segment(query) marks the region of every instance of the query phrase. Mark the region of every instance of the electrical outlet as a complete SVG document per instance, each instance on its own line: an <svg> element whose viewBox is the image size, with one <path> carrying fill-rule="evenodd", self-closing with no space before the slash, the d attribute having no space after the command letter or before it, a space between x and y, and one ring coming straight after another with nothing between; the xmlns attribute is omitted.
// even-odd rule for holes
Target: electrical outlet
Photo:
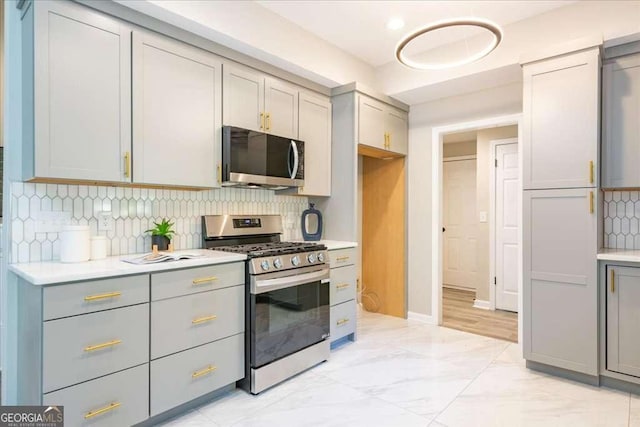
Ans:
<svg viewBox="0 0 640 427"><path fill-rule="evenodd" d="M113 221L112 212L110 211L102 211L104 212L99 212L98 217L98 231L109 231L113 229Z"/></svg>
<svg viewBox="0 0 640 427"><path fill-rule="evenodd" d="M36 216L36 220L35 231L40 233L53 232L60 232L64 225L69 225L71 221L71 212L53 211L40 211Z"/></svg>
<svg viewBox="0 0 640 427"><path fill-rule="evenodd" d="M488 214L486 211L483 211L479 212L479 219L481 223L486 223L488 220Z"/></svg>

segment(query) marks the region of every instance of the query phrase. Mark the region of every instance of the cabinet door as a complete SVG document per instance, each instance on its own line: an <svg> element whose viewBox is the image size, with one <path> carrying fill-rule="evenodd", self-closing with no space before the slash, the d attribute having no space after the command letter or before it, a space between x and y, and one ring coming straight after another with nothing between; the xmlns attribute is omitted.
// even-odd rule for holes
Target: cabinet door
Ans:
<svg viewBox="0 0 640 427"><path fill-rule="evenodd" d="M265 80L265 105L264 110L266 115L265 120L266 131L271 134L288 138L298 139L298 88L295 86L274 78L268 77Z"/></svg>
<svg viewBox="0 0 640 427"><path fill-rule="evenodd" d="M38 177L107 181L130 181L124 159L131 147L130 110L131 89L130 70L130 30L118 22L84 7L68 2L34 2L28 13L33 13L34 49L33 55L34 125L34 175Z"/></svg>
<svg viewBox="0 0 640 427"><path fill-rule="evenodd" d="M640 331L640 268L627 267L607 266L607 361L607 370L640 377L640 340L638 340L638 331Z"/></svg>
<svg viewBox="0 0 640 427"><path fill-rule="evenodd" d="M603 65L603 162L602 187L609 188L631 187L635 188L640 187L640 170L637 166L640 161L640 54L616 59Z"/></svg>
<svg viewBox="0 0 640 427"><path fill-rule="evenodd" d="M299 189L299 195L330 196L331 190L331 126L332 108L329 100L313 96L301 91L299 102L299 139L304 141L305 156L304 167L304 187Z"/></svg>
<svg viewBox="0 0 640 427"><path fill-rule="evenodd" d="M230 126L234 126L256 131L264 131L264 76L246 67L235 64L225 63L223 67L223 125Z"/></svg>
<svg viewBox="0 0 640 427"><path fill-rule="evenodd" d="M385 149L385 134L387 131L385 124L387 119L386 112L386 105L382 103L362 95L358 95L358 143L381 149Z"/></svg>
<svg viewBox="0 0 640 427"><path fill-rule="evenodd" d="M134 183L204 187L218 187L216 167L220 164L221 112L221 62L219 58L207 52L167 38L137 31L133 36L133 163Z"/></svg>
<svg viewBox="0 0 640 427"><path fill-rule="evenodd" d="M525 191L523 196L524 222L523 246L524 253L524 356L529 360L592 375L598 375L597 357L598 347L597 335L598 325L597 294L597 239L596 190L588 189L549 190Z"/></svg>
<svg viewBox="0 0 640 427"><path fill-rule="evenodd" d="M524 66L524 91L523 104L524 130L523 134L524 174L524 189L572 188L587 187L595 187L598 173L599 109L599 49L585 51Z"/></svg>
<svg viewBox="0 0 640 427"><path fill-rule="evenodd" d="M388 140L388 150L396 153L407 154L408 146L408 116L406 112L389 107L387 110L386 116L387 132L389 133Z"/></svg>

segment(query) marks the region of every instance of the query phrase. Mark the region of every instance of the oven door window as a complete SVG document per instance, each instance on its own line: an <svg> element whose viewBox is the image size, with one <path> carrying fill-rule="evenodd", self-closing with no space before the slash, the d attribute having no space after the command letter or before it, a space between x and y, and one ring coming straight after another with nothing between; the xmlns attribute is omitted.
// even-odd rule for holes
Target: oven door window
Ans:
<svg viewBox="0 0 640 427"><path fill-rule="evenodd" d="M326 339L329 334L329 284L317 281L292 287L259 294L251 294L251 348L250 361L251 367L256 368L262 366Z"/></svg>

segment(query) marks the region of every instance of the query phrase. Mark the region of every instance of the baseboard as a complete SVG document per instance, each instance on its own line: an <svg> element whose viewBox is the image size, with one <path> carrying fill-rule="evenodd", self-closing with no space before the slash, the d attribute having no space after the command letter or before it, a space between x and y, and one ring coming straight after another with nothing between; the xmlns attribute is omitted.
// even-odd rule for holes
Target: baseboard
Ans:
<svg viewBox="0 0 640 427"><path fill-rule="evenodd" d="M407 314L408 314L408 320L412 320L427 324L436 325L437 325L437 323L432 315L428 315L409 311Z"/></svg>
<svg viewBox="0 0 640 427"><path fill-rule="evenodd" d="M476 299L475 298L473 307L476 308L487 310L491 310L490 302L485 300L482 300Z"/></svg>

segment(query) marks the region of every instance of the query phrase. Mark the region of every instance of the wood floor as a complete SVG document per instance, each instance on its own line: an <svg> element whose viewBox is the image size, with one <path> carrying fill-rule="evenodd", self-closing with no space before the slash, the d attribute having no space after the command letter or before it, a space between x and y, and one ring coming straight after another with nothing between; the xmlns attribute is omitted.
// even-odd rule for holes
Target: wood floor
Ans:
<svg viewBox="0 0 640 427"><path fill-rule="evenodd" d="M481 309L473 307L476 292L463 290L447 288L443 289L443 321L442 326L513 342L517 342L518 336L518 324L517 313L510 312L499 310L494 311Z"/></svg>

